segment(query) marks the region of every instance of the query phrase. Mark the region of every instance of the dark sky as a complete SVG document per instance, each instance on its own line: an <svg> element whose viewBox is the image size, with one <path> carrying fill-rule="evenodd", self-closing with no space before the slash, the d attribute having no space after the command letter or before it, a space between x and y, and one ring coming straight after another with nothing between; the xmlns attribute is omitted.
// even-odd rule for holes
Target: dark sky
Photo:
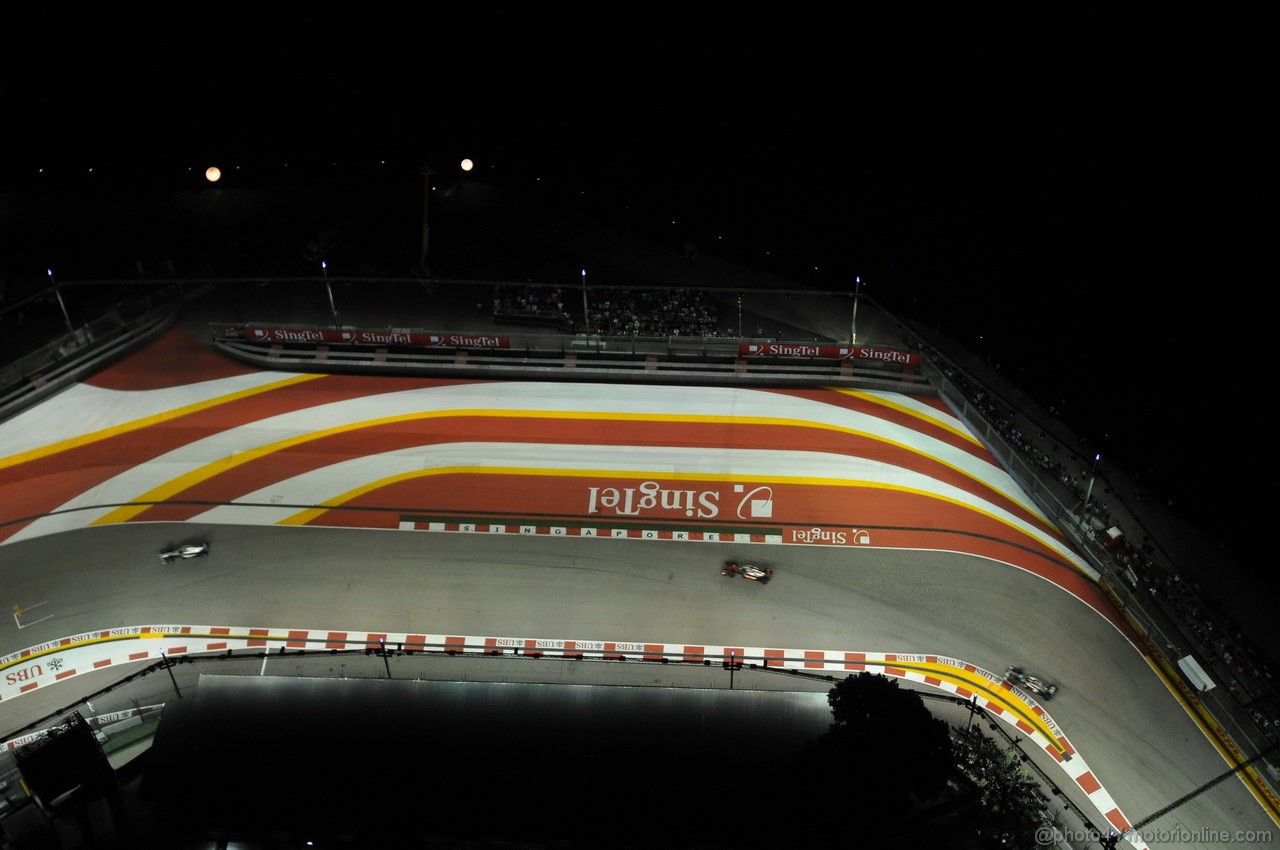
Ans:
<svg viewBox="0 0 1280 850"><path fill-rule="evenodd" d="M1268 113L1274 98L1253 22L1172 18L1138 21L1003 21L996 27L935 21L893 30L813 17L712 23L670 14L658 20L583 20L572 30L534 19L526 39L473 25L406 32L384 44L342 45L307 21L289 43L169 44L146 51L97 48L75 76L48 74L35 64L16 69L1 90L11 152L0 165L0 272L11 295L54 263L74 278L130 272L134 258L156 261L173 255L171 227L196 244L243 248L276 239L292 260L337 198L347 209L346 228L412 246L420 219L420 166L427 161L446 185L463 154L478 162L477 179L510 196L526 193L591 210L671 242L693 238L702 249L768 268L803 286L845 290L862 274L866 294L987 354L1043 401L1058 405L1104 456L1159 481L1178 505L1232 525L1261 516L1238 492L1265 443L1266 382L1255 375L1265 333L1272 176ZM227 169L222 199L243 201L248 230L200 217L201 171L213 162ZM287 188L288 205L251 200L266 185ZM376 200L359 188L387 188Z"/></svg>

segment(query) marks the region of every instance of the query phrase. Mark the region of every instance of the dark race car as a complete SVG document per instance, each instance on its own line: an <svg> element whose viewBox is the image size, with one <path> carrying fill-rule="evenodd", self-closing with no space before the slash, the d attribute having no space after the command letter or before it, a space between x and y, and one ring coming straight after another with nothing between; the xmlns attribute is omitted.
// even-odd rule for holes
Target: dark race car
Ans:
<svg viewBox="0 0 1280 850"><path fill-rule="evenodd" d="M756 581L762 584L767 584L773 576L773 570L769 567L761 567L748 564L742 564L736 561L730 560L723 563L721 572L722 576L738 576L750 581Z"/></svg>
<svg viewBox="0 0 1280 850"><path fill-rule="evenodd" d="M1037 677L1026 673L1022 668L1010 666L1006 669L1005 680L1029 692L1048 700L1056 694L1057 685L1049 684Z"/></svg>
<svg viewBox="0 0 1280 850"><path fill-rule="evenodd" d="M201 557L209 554L209 544L205 542L185 544L159 552L159 556L162 563L169 563L175 560Z"/></svg>

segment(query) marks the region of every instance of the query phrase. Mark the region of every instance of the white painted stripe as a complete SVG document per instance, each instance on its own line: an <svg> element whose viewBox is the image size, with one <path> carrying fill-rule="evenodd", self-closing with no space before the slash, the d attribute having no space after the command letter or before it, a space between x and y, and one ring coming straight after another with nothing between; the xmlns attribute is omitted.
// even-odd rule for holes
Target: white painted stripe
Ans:
<svg viewBox="0 0 1280 850"><path fill-rule="evenodd" d="M733 388L637 387L622 385L496 382L480 384L426 388L382 394L319 405L268 418L196 440L100 484L60 506L59 511L75 511L74 517L40 519L10 538L10 542L84 526L110 512L96 505L128 503L164 484L245 453L328 429L371 423L390 417L457 410L490 409L526 413L548 411L572 414L654 414L729 418L760 417L808 422L864 432L876 438L897 443L956 468L1031 511L1040 512L1010 476L995 464L905 426L829 404L770 392ZM175 408L205 397L196 393L190 398L165 396ZM470 464L483 464L488 455L481 453L465 460ZM546 444L526 450L532 456Z"/></svg>

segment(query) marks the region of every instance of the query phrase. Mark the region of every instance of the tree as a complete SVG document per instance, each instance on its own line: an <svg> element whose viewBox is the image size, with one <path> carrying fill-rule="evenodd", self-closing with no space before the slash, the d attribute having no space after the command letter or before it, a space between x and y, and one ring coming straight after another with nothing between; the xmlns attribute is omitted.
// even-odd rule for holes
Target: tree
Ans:
<svg viewBox="0 0 1280 850"><path fill-rule="evenodd" d="M824 831L823 815L839 816L844 824L836 830L847 830L850 811L866 814L858 819L857 832L861 840L892 837L908 829L912 815L929 801L944 793L955 770L948 724L932 716L917 693L899 688L897 680L869 673L846 677L827 693L834 719L829 729L801 751L796 760L796 783L806 799L811 837L820 837Z"/></svg>
<svg viewBox="0 0 1280 850"><path fill-rule="evenodd" d="M1037 829L1049 822L1045 799L1036 780L1023 768L1017 755L1004 750L994 741L983 734L980 725L956 732L953 745L958 778L974 795L976 805L970 809L965 819L965 828L979 840L979 846L1004 847L1035 846Z"/></svg>
<svg viewBox="0 0 1280 850"><path fill-rule="evenodd" d="M815 844L856 838L864 847L871 839L886 847L941 843L956 850L1035 846L1035 830L1048 822L1045 801L1034 778L1024 770L1020 760L983 735L979 726L953 732L945 722L932 716L919 694L899 687L897 680L867 672L844 679L827 693L834 720L828 730L806 746L796 759L795 788L804 796L806 819L798 834L794 819L787 826L788 833L773 838L810 839ZM856 816L856 828L850 825L849 815Z"/></svg>

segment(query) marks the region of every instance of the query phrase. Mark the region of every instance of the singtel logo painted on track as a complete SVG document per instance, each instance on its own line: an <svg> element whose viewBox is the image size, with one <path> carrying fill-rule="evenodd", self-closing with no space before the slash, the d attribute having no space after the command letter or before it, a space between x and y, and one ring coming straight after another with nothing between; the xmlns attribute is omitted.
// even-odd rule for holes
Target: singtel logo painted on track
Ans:
<svg viewBox="0 0 1280 850"><path fill-rule="evenodd" d="M723 506L736 504L736 516L741 519L773 518L773 489L766 485L750 487L740 484L733 485L730 497L722 500L722 492L719 488L691 489L679 486L666 486L656 481L649 480L633 486L590 486L587 493L587 511L589 515L646 516L682 516L687 518L710 519L720 517Z"/></svg>
<svg viewBox="0 0 1280 850"><path fill-rule="evenodd" d="M824 528L815 526L811 528L790 529L791 542L813 544L856 545L870 545L870 536L866 530L853 528L847 529Z"/></svg>

